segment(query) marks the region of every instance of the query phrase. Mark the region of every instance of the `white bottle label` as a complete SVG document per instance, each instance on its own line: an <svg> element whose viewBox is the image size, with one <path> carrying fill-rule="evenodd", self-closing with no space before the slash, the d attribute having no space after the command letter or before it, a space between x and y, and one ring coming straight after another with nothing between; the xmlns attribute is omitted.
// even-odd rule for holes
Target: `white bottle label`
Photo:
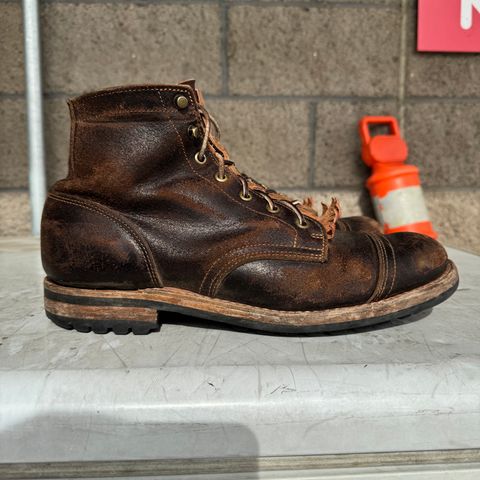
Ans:
<svg viewBox="0 0 480 480"><path fill-rule="evenodd" d="M398 189L391 191L384 197L373 197L373 202L374 208L377 218L383 225L387 224L389 228L394 228L417 223L429 221L428 212L425 203L422 188L419 186L412 186Z"/></svg>

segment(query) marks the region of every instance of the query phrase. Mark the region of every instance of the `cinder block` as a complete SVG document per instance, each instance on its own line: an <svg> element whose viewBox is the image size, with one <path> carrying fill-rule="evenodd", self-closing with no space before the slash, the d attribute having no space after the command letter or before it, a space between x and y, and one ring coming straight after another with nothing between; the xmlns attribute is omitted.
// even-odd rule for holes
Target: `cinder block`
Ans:
<svg viewBox="0 0 480 480"><path fill-rule="evenodd" d="M405 121L405 133L409 146L411 163L420 167L423 184L430 186L480 186L480 103L442 101L444 102L417 102L407 105Z"/></svg>
<svg viewBox="0 0 480 480"><path fill-rule="evenodd" d="M364 115L397 115L397 106L395 101L359 101L351 100L337 101L329 100L319 102L317 106L316 139L315 185L322 187L362 187L369 174L369 169L362 163L360 152L360 142L358 130L358 122Z"/></svg>
<svg viewBox="0 0 480 480"><path fill-rule="evenodd" d="M480 60L480 55L467 53L416 52L416 39L417 17L416 2L410 1L407 28L407 54L406 91L408 95L417 96L451 96L455 97L466 96L479 96Z"/></svg>
<svg viewBox="0 0 480 480"><path fill-rule="evenodd" d="M232 158L236 163L240 170L271 187L299 187L307 185L309 154L308 105L304 102L287 101L209 100L207 105L219 122L222 132L222 141L228 149Z"/></svg>
<svg viewBox="0 0 480 480"><path fill-rule="evenodd" d="M439 240L450 246L458 248L475 253L480 255L480 189L474 189L456 190L442 189L438 191L426 191L425 196L431 219L435 228L439 234Z"/></svg>
<svg viewBox="0 0 480 480"><path fill-rule="evenodd" d="M69 154L70 130L70 120L68 107L66 102L66 98L58 98L45 101L45 137L47 168L47 180L49 186L59 179L63 178L67 175Z"/></svg>
<svg viewBox="0 0 480 480"><path fill-rule="evenodd" d="M0 3L0 57L1 61L0 76L0 91L14 93L23 92L24 88L24 78L23 67L24 63L23 56L23 37L22 18L20 2L15 3Z"/></svg>
<svg viewBox="0 0 480 480"><path fill-rule="evenodd" d="M115 2L104 4L49 3L43 7L42 15L45 83L48 91L78 93L113 85L148 83L175 83L193 77L199 80L199 86L211 93L218 93L221 88L220 47L220 23L218 6L197 4L187 5L128 4Z"/></svg>
<svg viewBox="0 0 480 480"><path fill-rule="evenodd" d="M25 114L25 104L23 100L4 99L0 100L0 159L1 163L0 174L0 188L22 188L27 186L28 178L28 163L26 141Z"/></svg>
<svg viewBox="0 0 480 480"><path fill-rule="evenodd" d="M302 6L231 6L229 16L230 34L229 38L230 90L236 94L290 95L345 95L378 96L396 95L397 91L399 47L400 43L400 14L399 9L355 6L348 4L329 7L324 5L308 7Z"/></svg>
<svg viewBox="0 0 480 480"><path fill-rule="evenodd" d="M28 193L23 191L0 191L0 203L1 207L0 212L0 236L13 236L28 235L30 232L30 210Z"/></svg>

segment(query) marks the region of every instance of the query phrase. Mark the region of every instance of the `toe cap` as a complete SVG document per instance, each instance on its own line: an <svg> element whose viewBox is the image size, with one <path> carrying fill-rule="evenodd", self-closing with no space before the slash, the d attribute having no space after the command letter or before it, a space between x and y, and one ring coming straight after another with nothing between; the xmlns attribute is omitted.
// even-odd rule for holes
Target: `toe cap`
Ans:
<svg viewBox="0 0 480 480"><path fill-rule="evenodd" d="M394 252L396 273L391 294L399 293L428 283L441 275L446 269L448 258L446 251L440 243L433 239L424 235L415 233L404 232L387 235L386 237L392 245Z"/></svg>

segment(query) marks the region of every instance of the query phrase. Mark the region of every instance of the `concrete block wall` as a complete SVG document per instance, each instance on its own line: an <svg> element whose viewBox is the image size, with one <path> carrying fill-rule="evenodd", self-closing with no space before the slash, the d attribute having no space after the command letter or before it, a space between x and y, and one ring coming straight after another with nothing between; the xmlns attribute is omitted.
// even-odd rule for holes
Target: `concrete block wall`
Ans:
<svg viewBox="0 0 480 480"><path fill-rule="evenodd" d="M341 198L345 214L371 213L369 198L362 185L369 173L360 160L356 126L361 115L394 114L401 120L410 147L411 161L420 167L432 220L447 244L480 253L480 55L424 53L415 52L416 4L414 0L121 0L50 0L41 2L47 156L49 183L66 174L69 122L65 99L90 90L127 83L172 83L194 77L206 94L209 107L221 124L223 140L240 169L274 187L297 196L312 195L318 202L335 194ZM24 234L29 230L21 10L20 1L0 0L0 202L0 235Z"/></svg>

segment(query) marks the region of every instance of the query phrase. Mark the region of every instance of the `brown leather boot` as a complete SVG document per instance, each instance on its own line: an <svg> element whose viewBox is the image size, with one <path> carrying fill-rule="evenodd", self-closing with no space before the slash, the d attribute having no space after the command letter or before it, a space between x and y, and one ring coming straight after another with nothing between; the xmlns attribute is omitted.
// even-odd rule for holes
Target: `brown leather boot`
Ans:
<svg viewBox="0 0 480 480"><path fill-rule="evenodd" d="M67 178L56 183L49 192L42 221L42 258L47 277L45 281L45 306L48 316L61 327L93 332L146 333L157 328L162 316L174 311L236 325L276 332L316 332L368 325L411 314L438 304L452 294L459 282L456 269L438 242L418 234L382 235L335 230L335 208L329 208L320 217L299 203L269 189L238 171L219 142L218 131L192 81L177 85L120 87L81 96L69 103L72 121L69 172Z"/></svg>

